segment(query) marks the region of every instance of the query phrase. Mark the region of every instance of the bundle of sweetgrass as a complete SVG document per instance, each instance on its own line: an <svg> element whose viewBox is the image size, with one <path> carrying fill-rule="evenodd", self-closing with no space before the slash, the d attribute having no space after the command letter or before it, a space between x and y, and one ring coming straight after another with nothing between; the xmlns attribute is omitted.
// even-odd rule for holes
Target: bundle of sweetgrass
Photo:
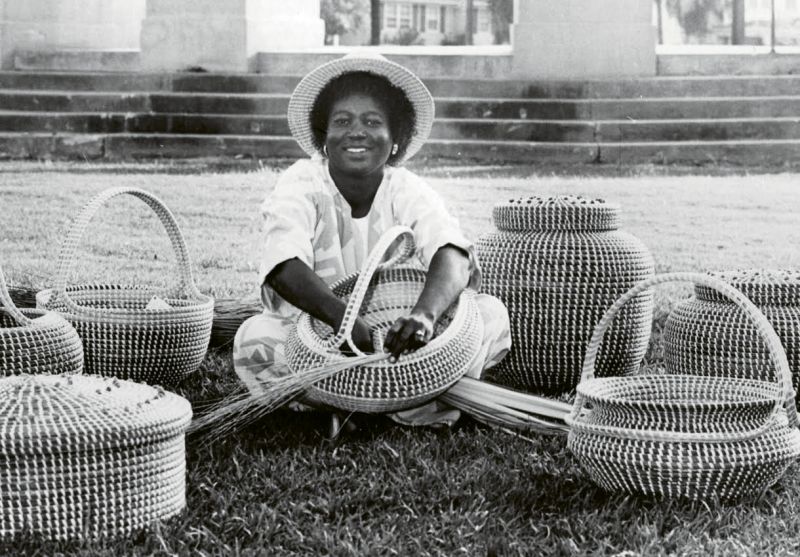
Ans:
<svg viewBox="0 0 800 557"><path fill-rule="evenodd" d="M439 397L440 400L462 411L477 420L487 424L502 427L535 431L546 434L565 434L569 429L565 422L566 417L572 409L572 405L563 402L525 393L468 377L464 377L457 382L447 391Z"/></svg>
<svg viewBox="0 0 800 557"><path fill-rule="evenodd" d="M246 319L261 312L263 308L260 300L252 298L242 299L227 299L215 299L214 312L210 344L211 347L223 347L232 345L233 340L237 330Z"/></svg>
<svg viewBox="0 0 800 557"><path fill-rule="evenodd" d="M208 412L194 419L187 430L187 434L196 435L206 440L219 439L241 428L258 420L301 395L310 386L343 371L360 365L364 365L386 359L391 355L388 353L379 353L339 360L277 379L264 386L258 394L240 393L228 397L216 405Z"/></svg>

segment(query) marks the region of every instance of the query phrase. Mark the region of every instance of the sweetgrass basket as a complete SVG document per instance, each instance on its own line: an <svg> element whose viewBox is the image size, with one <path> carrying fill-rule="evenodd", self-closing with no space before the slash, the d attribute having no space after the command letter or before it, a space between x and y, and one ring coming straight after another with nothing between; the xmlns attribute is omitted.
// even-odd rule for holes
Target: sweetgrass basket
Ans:
<svg viewBox="0 0 800 557"><path fill-rule="evenodd" d="M56 313L35 309L18 309L10 297L2 269L0 269L0 376L27 374L75 374L83 372L83 349L80 338L75 330L69 323Z"/></svg>
<svg viewBox="0 0 800 557"><path fill-rule="evenodd" d="M48 539L92 539L127 535L152 523L176 514L185 507L185 458L184 431L191 418L191 408L188 401L163 389L117 379L86 375L20 375L0 379L0 484L2 491L0 521L0 537L7 539L22 534L33 534Z"/></svg>
<svg viewBox="0 0 800 557"><path fill-rule="evenodd" d="M416 406L434 398L465 374L477 354L483 334L483 324L475 299L475 292L467 288L436 324L433 337L428 344L411 353L401 356L395 364L384 359L347 369L310 386L305 395L310 402L345 410L372 413L392 412ZM360 316L373 332L375 352L382 352L384 334L397 318L408 315L422 291L426 275L422 269L403 265L415 252L413 233L407 227L395 226L383 235L373 250L360 273L349 276L331 285L335 295L347 301L344 319L338 331L303 313L287 339L286 354L289 367L297 373L324 365L347 362L347 358L338 349L345 342L358 356L364 356L352 340L351 334L356 318ZM386 261L381 263L387 251L396 246L398 250Z"/></svg>
<svg viewBox="0 0 800 557"><path fill-rule="evenodd" d="M521 389L556 393L572 391L579 381L582 361L595 324L616 299L636 283L653 275L653 260L647 248L634 236L618 229L620 206L603 200L571 196L515 198L493 207L493 219L497 230L482 236L475 246L483 272L482 291L499 298L508 309L511 327L512 347L508 355L491 370L494 381ZM604 341L598 375L632 374L646 352L652 318L652 292L644 291L625 307Z"/></svg>
<svg viewBox="0 0 800 557"><path fill-rule="evenodd" d="M194 282L188 252L178 225L169 209L154 195L136 188L113 188L101 192L84 207L72 225L62 247L57 269L55 287L37 293L37 307L57 311L73 324L84 344L86 373L167 385L174 384L196 370L204 358L209 342L213 317L213 299L200 293ZM92 284L67 286L67 281L75 264L76 249L94 215L110 200L121 195L130 195L144 201L156 214L167 232L177 259L178 271L177 284L167 290L140 285ZM154 298L162 302L156 306L148 306Z"/></svg>
<svg viewBox="0 0 800 557"><path fill-rule="evenodd" d="M664 345L665 365L668 372L702 375L720 375L769 379L773 374L768 351L748 316L737 306L719 293L702 285L695 287L695 296L678 304L669 315L664 330ZM775 330L785 350L793 376L793 386L796 391L800 382L800 272L784 270L750 270L713 271L709 274L725 281L744 293L761 311Z"/></svg>
<svg viewBox="0 0 800 557"><path fill-rule="evenodd" d="M800 452L800 435L788 362L775 331L757 307L740 292L720 279L699 273L676 273L657 276L640 283L616 301L597 325L587 352L573 410L567 420L571 427L567 445L594 481L606 490L695 499L733 499L758 494L777 481ZM771 363L776 371L770 381L734 377L663 374L648 374L626 377L595 378L595 363L603 336L622 307L640 292L655 285L676 280L690 281L724 295L745 312L768 348Z"/></svg>

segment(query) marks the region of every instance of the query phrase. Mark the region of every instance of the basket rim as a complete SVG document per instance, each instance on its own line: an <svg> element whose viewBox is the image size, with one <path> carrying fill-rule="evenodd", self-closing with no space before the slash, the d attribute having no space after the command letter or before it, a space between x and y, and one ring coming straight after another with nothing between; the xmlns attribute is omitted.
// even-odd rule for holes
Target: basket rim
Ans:
<svg viewBox="0 0 800 557"><path fill-rule="evenodd" d="M669 406L703 409L722 408L738 408L760 404L774 405L775 397L781 394L781 387L773 382L749 378L739 378L715 376L700 376L680 374L654 374L648 375L617 377L597 377L583 381L578 386L576 391L588 401L609 406L615 406L657 410ZM678 381L684 382L688 380L696 383L708 385L715 384L750 388L762 393L765 398L753 400L720 400L712 401L703 398L691 403L664 400L659 401L649 400L629 400L622 398L618 395L606 395L593 391L598 387L607 387L619 384L632 385L637 379L642 383L666 383Z"/></svg>
<svg viewBox="0 0 800 557"><path fill-rule="evenodd" d="M146 310L121 308L95 308L84 306L78 306L83 310L79 313L72 312L67 309L61 310L55 310L60 314L67 317L81 318L87 316L106 316L129 317L147 315L152 317L159 316L173 316L185 313L192 313L198 309L206 309L207 305L213 312L214 302L214 297L197 292L184 299L188 302L195 302L185 306ZM87 283L67 287L67 290L86 292L104 290L148 292L157 293L169 298L163 289L141 285ZM47 288L36 292L37 308L52 311L48 306L52 301L53 296L59 292L54 288Z"/></svg>

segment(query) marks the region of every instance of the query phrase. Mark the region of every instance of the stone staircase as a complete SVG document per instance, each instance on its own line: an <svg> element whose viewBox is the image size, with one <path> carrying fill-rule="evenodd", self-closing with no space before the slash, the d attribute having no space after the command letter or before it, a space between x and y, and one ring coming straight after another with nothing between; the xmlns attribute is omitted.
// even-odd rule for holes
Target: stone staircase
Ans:
<svg viewBox="0 0 800 557"><path fill-rule="evenodd" d="M800 154L800 75L723 77L662 77L615 81L559 82L425 79L436 99L437 117L431 138L420 156L492 162L557 163L729 163L750 165L794 163ZM291 158L303 155L289 134L285 113L290 93L300 77L253 74L220 74L192 73L170 74L17 71L0 73L0 158L66 158L119 160L167 157L218 157Z"/></svg>

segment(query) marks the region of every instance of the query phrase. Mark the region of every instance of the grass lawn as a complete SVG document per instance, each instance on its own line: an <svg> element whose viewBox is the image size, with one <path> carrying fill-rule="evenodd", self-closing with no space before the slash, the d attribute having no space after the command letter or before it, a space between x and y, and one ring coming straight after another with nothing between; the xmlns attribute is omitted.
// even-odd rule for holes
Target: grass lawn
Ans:
<svg viewBox="0 0 800 557"><path fill-rule="evenodd" d="M800 553L800 470L795 464L779 484L757 499L737 504L660 501L604 492L589 481L568 452L564 437L509 436L465 420L449 432L401 428L376 417L335 441L326 440L327 418L320 414L299 415L279 412L237 435L206 448L188 444L187 512L131 539L87 544L41 544L31 539L0 547L0 554L21 550L47 556L59 551L87 555L148 554L429 554L790 555ZM800 176L788 174L702 176L628 172L601 176L541 175L530 169L417 168L447 200L468 235L474 238L492 229L491 208L496 201L520 196L567 193L606 198L622 204L624 229L639 237L652 250L658 272L759 267L800 269ZM52 284L64 231L81 206L94 194L109 186L141 187L158 195L175 213L189 245L200 289L223 298L255 295L260 223L259 206L277 176L271 169L242 173L174 173L160 167L80 167L15 164L0 165L0 264L11 284L40 288ZM70 282L131 282L164 284L174 276L169 245L155 218L140 201L121 197L100 213L82 244ZM199 405L237 389L227 350L210 352L200 372L179 387L180 393ZM656 332L670 307L690 290L683 286L658 290ZM657 363L661 341L656 335L648 358Z"/></svg>

